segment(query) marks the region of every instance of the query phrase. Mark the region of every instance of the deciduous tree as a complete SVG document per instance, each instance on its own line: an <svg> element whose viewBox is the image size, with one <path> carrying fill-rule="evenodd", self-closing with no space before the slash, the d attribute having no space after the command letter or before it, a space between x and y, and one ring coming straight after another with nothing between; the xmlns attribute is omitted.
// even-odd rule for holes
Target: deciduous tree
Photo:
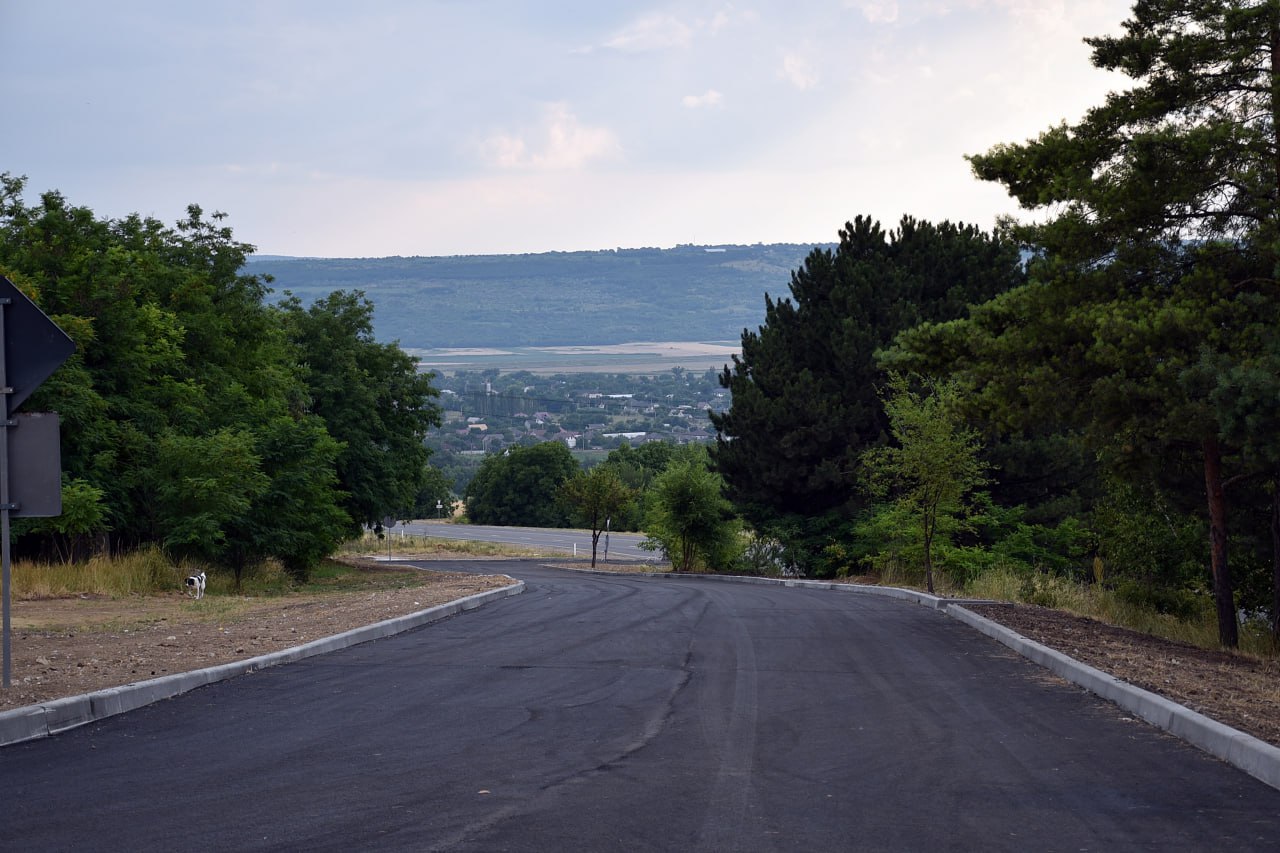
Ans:
<svg viewBox="0 0 1280 853"><path fill-rule="evenodd" d="M646 520L647 547L660 548L672 562L674 571L689 571L699 562L713 569L722 568L730 563L734 555L738 528L731 505L724 496L724 483L720 476L709 468L704 453L689 453L673 461L655 482Z"/></svg>
<svg viewBox="0 0 1280 853"><path fill-rule="evenodd" d="M515 447L487 456L468 487L466 495L467 518L474 523L485 524L543 527L563 527L568 525L567 512L558 497L561 486L580 471L579 466L566 446L559 442L545 442L529 447Z"/></svg>
<svg viewBox="0 0 1280 853"><path fill-rule="evenodd" d="M431 374L418 373L415 359L395 345L377 342L373 333L373 305L361 292L338 291L306 308L294 297L285 298L278 310L303 368L308 394L306 409L322 418L331 436L343 444L337 460L338 484L344 494L343 507L355 526L379 524L384 517L409 514L424 483L424 471L430 453L422 442L430 428L440 424L440 410L434 399L439 395L431 383Z"/></svg>
<svg viewBox="0 0 1280 853"><path fill-rule="evenodd" d="M934 541L943 520L953 520L964 512L964 498L985 482L984 467L979 457L980 446L977 433L968 427L957 408L959 389L954 381L926 382L921 390L913 389L906 378L894 375L887 386L884 399L893 442L866 450L863 458L868 483L877 497L887 498L915 518L922 546L927 589L934 593Z"/></svg>
<svg viewBox="0 0 1280 853"><path fill-rule="evenodd" d="M591 567L595 568L599 538L611 519L631 503L634 493L622 481L612 468L601 465L584 472L580 472L563 484L560 489L560 498L569 507L571 521L585 525L591 530L592 546Z"/></svg>

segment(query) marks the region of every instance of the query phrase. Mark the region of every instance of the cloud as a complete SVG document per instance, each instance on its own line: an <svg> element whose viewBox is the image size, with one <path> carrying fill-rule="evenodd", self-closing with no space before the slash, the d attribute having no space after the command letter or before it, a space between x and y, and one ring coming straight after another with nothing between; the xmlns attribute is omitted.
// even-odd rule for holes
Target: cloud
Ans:
<svg viewBox="0 0 1280 853"><path fill-rule="evenodd" d="M708 17L698 17L687 23L674 15L664 14L653 14L637 19L602 43L603 48L632 53L650 52L689 48L697 36L716 36L736 25L752 24L759 20L758 12L750 11L738 11L730 4L726 4ZM588 48L581 52L591 52L592 48Z"/></svg>
<svg viewBox="0 0 1280 853"><path fill-rule="evenodd" d="M546 106L541 122L536 129L520 133L503 132L492 135L481 144L481 153L489 163L505 169L527 169L552 171L578 169L593 161L619 158L623 150L615 132L603 127L590 127L582 124L564 102Z"/></svg>
<svg viewBox="0 0 1280 853"><path fill-rule="evenodd" d="M688 47L693 37L693 29L671 15L652 15L637 20L604 42L605 47L625 52L643 52Z"/></svg>
<svg viewBox="0 0 1280 853"><path fill-rule="evenodd" d="M784 56L778 75L789 82L798 89L805 90L812 88L819 82L820 78L817 70L809 59L796 53L789 53Z"/></svg>
<svg viewBox="0 0 1280 853"><path fill-rule="evenodd" d="M899 16L899 5L897 0L860 0L860 2L850 2L845 5L854 6L860 9L864 17L871 23L893 23L897 21Z"/></svg>
<svg viewBox="0 0 1280 853"><path fill-rule="evenodd" d="M687 95L682 98L682 103L686 108L695 109L722 106L723 98L722 94L718 90L710 89L700 95Z"/></svg>

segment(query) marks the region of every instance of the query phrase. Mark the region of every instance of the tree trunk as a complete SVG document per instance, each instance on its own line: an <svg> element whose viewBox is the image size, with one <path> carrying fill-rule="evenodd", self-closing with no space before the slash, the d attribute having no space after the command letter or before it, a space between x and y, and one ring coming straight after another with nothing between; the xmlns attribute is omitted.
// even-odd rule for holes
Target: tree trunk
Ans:
<svg viewBox="0 0 1280 853"><path fill-rule="evenodd" d="M924 523L924 559L926 574L926 580L927 590L929 594L934 594L934 585L933 568L931 552L931 548L933 536L934 524L930 518L928 511L926 511Z"/></svg>
<svg viewBox="0 0 1280 853"><path fill-rule="evenodd" d="M1222 473L1221 449L1217 437L1211 436L1203 440L1204 470L1210 525L1211 569L1221 645L1228 648L1238 647L1238 630L1233 591L1227 558L1227 515Z"/></svg>
<svg viewBox="0 0 1280 853"><path fill-rule="evenodd" d="M1269 25L1270 53L1269 61L1271 74L1271 91L1272 135L1270 141L1272 145L1273 183L1272 189L1277 193L1272 200L1273 210L1276 203L1280 202L1280 68L1277 68L1277 61L1280 56L1280 12L1273 8Z"/></svg>

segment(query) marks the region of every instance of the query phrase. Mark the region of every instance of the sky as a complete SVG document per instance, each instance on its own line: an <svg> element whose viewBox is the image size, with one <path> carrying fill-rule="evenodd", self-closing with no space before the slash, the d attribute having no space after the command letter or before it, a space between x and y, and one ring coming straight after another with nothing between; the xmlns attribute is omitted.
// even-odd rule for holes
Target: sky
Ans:
<svg viewBox="0 0 1280 853"><path fill-rule="evenodd" d="M866 214L892 227L903 215L992 226L998 215L1018 212L1000 186L975 180L964 155L1035 137L1056 123L1076 120L1127 79L1092 68L1084 37L1118 32L1132 0L362 0L225 0L197 3L149 0L0 0L0 171L28 177L28 202L50 189L108 219L137 213L174 224L192 203L224 214L236 237L266 254L335 257L495 254L708 244L832 242L843 223Z"/></svg>

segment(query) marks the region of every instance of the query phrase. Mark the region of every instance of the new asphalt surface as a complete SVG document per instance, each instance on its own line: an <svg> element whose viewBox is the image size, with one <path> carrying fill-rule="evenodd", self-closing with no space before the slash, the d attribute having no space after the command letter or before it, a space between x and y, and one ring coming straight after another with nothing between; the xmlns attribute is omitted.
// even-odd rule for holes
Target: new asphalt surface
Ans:
<svg viewBox="0 0 1280 853"><path fill-rule="evenodd" d="M525 593L397 636L207 686L175 698L47 738L0 748L0 850L460 850L464 851L1189 850L1275 850L1280 839L1280 792L1048 674L975 630L934 610L874 595L660 577L590 576L510 562L449 564L448 569L506 572L526 582Z"/></svg>

